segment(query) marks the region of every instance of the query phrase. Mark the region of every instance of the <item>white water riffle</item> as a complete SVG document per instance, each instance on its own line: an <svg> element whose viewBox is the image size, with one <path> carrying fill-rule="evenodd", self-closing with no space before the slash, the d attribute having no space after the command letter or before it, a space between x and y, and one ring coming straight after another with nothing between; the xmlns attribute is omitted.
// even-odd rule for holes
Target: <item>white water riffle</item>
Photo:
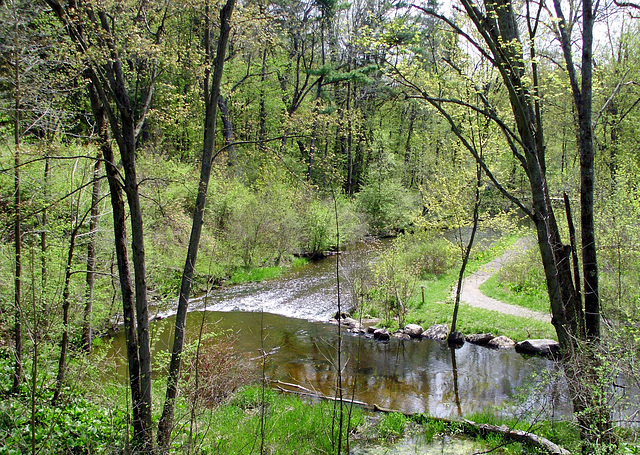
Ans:
<svg viewBox="0 0 640 455"><path fill-rule="evenodd" d="M224 286L206 295L195 298L190 301L189 311L214 311L227 312L231 311L264 312L313 321L327 321L337 312L338 298L336 272L336 261L339 260L340 276L340 298L342 311L347 311L351 306L351 285L350 277L368 267L377 258L378 244L360 243L350 248L338 255L334 255L298 268L282 277L257 283L251 283ZM171 309L154 314L157 318L165 318L175 314L177 301Z"/></svg>

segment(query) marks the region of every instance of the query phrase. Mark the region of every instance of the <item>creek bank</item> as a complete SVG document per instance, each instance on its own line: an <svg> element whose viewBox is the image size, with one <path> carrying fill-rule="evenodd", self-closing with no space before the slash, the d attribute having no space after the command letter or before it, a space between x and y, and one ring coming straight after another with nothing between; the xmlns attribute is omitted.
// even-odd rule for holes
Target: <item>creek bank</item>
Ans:
<svg viewBox="0 0 640 455"><path fill-rule="evenodd" d="M279 381L272 381L276 389L280 392L326 401L341 402L347 405L356 405L373 412L387 414L401 414L419 424L425 424L432 420L443 423L451 430L452 434L462 433L474 437L481 435L485 437L490 434L500 434L504 439L524 443L536 448L550 455L570 455L570 452L546 438L527 431L511 428L506 425L494 425L476 422L466 419L459 419L455 420L430 416L423 413L408 413L382 407L376 404L372 404L348 398L340 398L333 396L324 395L295 383Z"/></svg>
<svg viewBox="0 0 640 455"><path fill-rule="evenodd" d="M466 342L493 349L513 349L522 354L547 356L559 353L559 344L555 340L547 339L529 339L517 342L505 336L496 336L490 333L473 334L465 336L460 332L449 333L449 327L445 324L435 324L425 329L417 324L409 324L402 328L392 332L384 328L377 327L381 319L373 318L356 320L347 313L342 313L340 319L332 318L329 322L335 325L339 324L351 333L357 334L380 341L387 341L393 338L403 341L425 338L445 342L458 347Z"/></svg>

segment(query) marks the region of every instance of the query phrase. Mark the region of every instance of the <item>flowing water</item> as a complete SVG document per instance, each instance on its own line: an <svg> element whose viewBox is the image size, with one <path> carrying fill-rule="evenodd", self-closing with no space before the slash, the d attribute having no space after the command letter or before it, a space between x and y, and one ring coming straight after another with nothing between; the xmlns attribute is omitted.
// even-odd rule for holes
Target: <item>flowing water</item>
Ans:
<svg viewBox="0 0 640 455"><path fill-rule="evenodd" d="M540 405L539 396L525 390L538 381L543 373L554 371L553 363L542 358L526 358L510 350L492 350L467 343L457 350L432 339L382 342L344 332L341 357L346 394L360 401L406 412L424 412L441 417L452 417L487 410L502 405L524 390L524 403ZM336 256L303 267L282 278L261 283L226 287L214 292L205 298L194 299L188 318L187 339L195 340L204 317L209 329L234 333L237 338L233 349L259 370L262 352L267 352L264 368L268 379L297 384L323 395L335 395L338 327L327 322L336 310ZM341 299L344 308L349 306L348 285L350 278L376 256L370 246L362 245L341 255L343 292ZM153 352L168 351L172 338L173 316L166 316L152 325ZM114 350L124 353L124 338L121 332L113 339ZM554 397L559 395L547 389L545 394ZM125 376L124 365L120 365L120 373Z"/></svg>
<svg viewBox="0 0 640 455"><path fill-rule="evenodd" d="M222 287L204 297L193 299L190 304L190 310L261 312L272 313L294 318L318 321L326 321L335 314L337 306L336 263L339 255L334 255L295 269L284 277L257 283L252 283ZM366 268L368 263L375 260L377 252L382 246L379 241L374 243L359 243L340 255L342 304L344 309L350 307L349 281L354 274ZM160 313L160 317L166 316Z"/></svg>

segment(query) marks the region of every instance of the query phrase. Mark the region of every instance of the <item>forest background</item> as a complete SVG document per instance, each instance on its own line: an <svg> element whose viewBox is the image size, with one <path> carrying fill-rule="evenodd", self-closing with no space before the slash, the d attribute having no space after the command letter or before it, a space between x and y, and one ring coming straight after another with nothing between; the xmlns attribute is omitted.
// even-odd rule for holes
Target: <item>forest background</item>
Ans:
<svg viewBox="0 0 640 455"><path fill-rule="evenodd" d="M545 210L555 209L559 232L584 268L585 283L571 279L588 310L592 271L581 253L592 247L597 253L597 321L560 323L558 337L600 341L600 314L613 323L623 346L637 342L640 216L638 121L640 63L636 4L488 2L475 18L472 4L453 5L444 17L435 3L303 1L180 4L173 2L25 2L1 1L0 198L2 350L13 393L40 381L57 402L68 385L69 363L98 342L93 336L124 320L132 347L128 355L142 364L130 370L135 440L149 448L152 421L150 355L145 349L150 309L170 306L181 288L188 296L255 270L290 265L300 256L314 257L368 235L400 235L368 299L369 311L402 319L416 278L442 274L464 255L442 239L442 231L471 225L478 218L482 226L517 231L525 218L539 214L528 152L541 169ZM593 225L584 230L585 217L575 221L582 247L575 242L570 207L584 212L585 153L581 147L583 81L591 77L590 117ZM552 296L542 259L533 254L530 267L513 288ZM585 72L585 6L596 11L591 75ZM535 146L530 147L515 105L531 107ZM201 261L187 260L192 276L183 267L198 216L205 218L195 244ZM513 14L515 28L507 31L503 10ZM203 187L202 162L213 164ZM609 432L598 423L584 434ZM490 35L492 17L500 24L497 36ZM584 242L587 230L598 240Z"/></svg>

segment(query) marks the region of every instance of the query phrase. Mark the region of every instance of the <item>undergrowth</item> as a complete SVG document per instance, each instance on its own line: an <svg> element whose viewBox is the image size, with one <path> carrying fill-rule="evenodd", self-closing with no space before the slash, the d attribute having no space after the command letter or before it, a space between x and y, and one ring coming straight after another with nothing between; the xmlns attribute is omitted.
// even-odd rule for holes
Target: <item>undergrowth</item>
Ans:
<svg viewBox="0 0 640 455"><path fill-rule="evenodd" d="M318 454L335 452L334 440L332 436L334 403L325 402L309 403L297 397L280 394L270 389L263 390L260 386L251 386L241 390L226 404L214 410L210 416L209 434L201 443L202 450L207 453L216 454L260 453L261 434L264 433L264 453L275 454ZM363 420L363 411L354 407L351 413L350 425L344 427L343 441L345 441L350 430L356 428ZM264 428L261 430L261 420L264 411Z"/></svg>

